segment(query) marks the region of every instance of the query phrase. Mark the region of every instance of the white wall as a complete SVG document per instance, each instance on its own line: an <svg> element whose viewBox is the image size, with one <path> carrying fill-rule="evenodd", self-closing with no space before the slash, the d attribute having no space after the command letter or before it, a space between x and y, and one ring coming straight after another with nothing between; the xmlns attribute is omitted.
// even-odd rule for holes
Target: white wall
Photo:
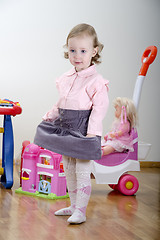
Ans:
<svg viewBox="0 0 160 240"><path fill-rule="evenodd" d="M44 113L56 102L58 95L55 85L55 78L71 68L69 61L63 58L63 47L68 33L75 24L84 22L93 25L98 33L99 39L105 46L102 57L103 63L98 67L98 71L106 78L110 80L110 102L117 96L123 96L132 97L135 81L141 66L141 56L146 47L150 45L156 45L160 50L160 33L159 29L160 17L160 0L154 0L83 0L79 1L71 0L60 0L56 1L52 0L0 0L0 99L7 98L15 101L19 101L23 109L23 113L13 118L15 145L15 158L20 154L22 141L27 140L33 141L36 128ZM156 59L150 67L143 88L139 111L139 139L152 144L152 148L148 158L155 161L160 160L160 150L159 146L160 130L159 122L160 80L159 52ZM109 110L104 121L104 133L108 130L113 119L113 115L114 111L111 103Z"/></svg>

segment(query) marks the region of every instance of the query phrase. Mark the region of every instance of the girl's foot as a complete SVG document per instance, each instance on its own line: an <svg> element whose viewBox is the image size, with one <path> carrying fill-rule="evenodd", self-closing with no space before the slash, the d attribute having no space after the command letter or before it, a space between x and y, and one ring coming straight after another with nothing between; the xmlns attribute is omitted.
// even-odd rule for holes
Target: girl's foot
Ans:
<svg viewBox="0 0 160 240"><path fill-rule="evenodd" d="M70 206L71 207L64 208L59 210L54 213L56 216L68 216L72 215L75 209L74 208Z"/></svg>
<svg viewBox="0 0 160 240"><path fill-rule="evenodd" d="M82 212L77 209L76 209L73 214L70 218L68 218L67 222L71 224L78 224L82 223L86 221L86 217Z"/></svg>

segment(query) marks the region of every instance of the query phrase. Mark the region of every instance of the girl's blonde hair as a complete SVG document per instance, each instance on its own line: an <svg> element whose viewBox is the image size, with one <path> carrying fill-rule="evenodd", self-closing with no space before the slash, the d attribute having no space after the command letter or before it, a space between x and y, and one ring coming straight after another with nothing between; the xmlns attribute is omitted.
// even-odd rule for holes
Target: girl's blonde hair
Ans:
<svg viewBox="0 0 160 240"><path fill-rule="evenodd" d="M118 97L113 101L114 107L118 106L120 107L125 106L126 110L127 119L130 123L130 129L133 129L131 128L136 127L138 118L136 109L134 103L131 99L124 97Z"/></svg>
<svg viewBox="0 0 160 240"><path fill-rule="evenodd" d="M96 55L92 58L91 63L92 65L93 63L98 64L102 62L99 60L101 56L100 57L100 52L101 52L104 46L103 47L103 43L102 45L98 40L97 34L94 28L90 25L82 23L83 24L79 24L74 27L70 32L66 40L66 43L64 47L68 47L68 42L70 38L76 37L82 35L87 35L92 37L93 39L93 46L94 48L98 47L98 51ZM64 52L64 56L67 60L69 58L68 53L69 52Z"/></svg>

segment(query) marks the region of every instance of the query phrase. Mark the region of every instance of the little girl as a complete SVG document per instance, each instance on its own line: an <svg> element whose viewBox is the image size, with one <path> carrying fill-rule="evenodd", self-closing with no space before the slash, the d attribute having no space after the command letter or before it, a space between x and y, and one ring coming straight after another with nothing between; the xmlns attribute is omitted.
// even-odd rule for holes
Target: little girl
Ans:
<svg viewBox="0 0 160 240"><path fill-rule="evenodd" d="M34 143L42 147L63 155L63 161L64 169L67 181L67 185L71 203L71 206L61 209L54 214L56 215L71 215L67 222L71 223L78 224L86 221L86 210L91 192L91 182L90 178L91 170L91 160L100 159L101 157L101 146L102 122L107 110L109 101L108 98L108 81L104 79L101 75L97 73L95 65L99 63L100 53L104 46L99 42L94 28L87 24L79 24L72 29L67 38L66 42L67 52L65 52L65 58L69 59L74 68L61 76L56 82L60 95L59 101L53 107L50 111L45 114L42 122L37 128L37 132L34 141Z"/></svg>
<svg viewBox="0 0 160 240"><path fill-rule="evenodd" d="M106 155L116 151L119 152L123 152L124 150L128 150L133 151L133 141L131 133L132 128L136 126L137 118L137 114L136 109L132 100L127 98L121 98L119 97L114 100L115 114L115 120L112 125L113 125L111 130L104 138L105 141L102 144L102 149L103 155Z"/></svg>

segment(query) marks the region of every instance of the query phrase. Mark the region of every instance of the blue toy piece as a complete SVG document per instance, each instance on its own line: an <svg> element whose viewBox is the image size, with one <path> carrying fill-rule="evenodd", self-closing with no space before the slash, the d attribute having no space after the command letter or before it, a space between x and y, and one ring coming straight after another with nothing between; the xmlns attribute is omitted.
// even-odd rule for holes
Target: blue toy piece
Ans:
<svg viewBox="0 0 160 240"><path fill-rule="evenodd" d="M14 148L13 133L11 117L10 115L5 115L4 118L4 127L3 140L2 157L2 168L4 169L3 174L1 177L1 182L4 186L6 188L11 188L13 184L13 160Z"/></svg>
<svg viewBox="0 0 160 240"><path fill-rule="evenodd" d="M2 168L0 168L0 174L2 175L0 179L0 181L5 188L10 189L13 185L13 165L14 147L14 143L13 132L11 116L16 116L17 114L21 114L22 110L18 102L13 102L7 99L3 100L0 99L0 115L4 115L4 117L3 128L0 128L0 133L3 133L2 155Z"/></svg>
<svg viewBox="0 0 160 240"><path fill-rule="evenodd" d="M39 187L38 191L41 193L50 194L51 192L51 186L50 182L49 182L45 180L41 180L39 183Z"/></svg>

